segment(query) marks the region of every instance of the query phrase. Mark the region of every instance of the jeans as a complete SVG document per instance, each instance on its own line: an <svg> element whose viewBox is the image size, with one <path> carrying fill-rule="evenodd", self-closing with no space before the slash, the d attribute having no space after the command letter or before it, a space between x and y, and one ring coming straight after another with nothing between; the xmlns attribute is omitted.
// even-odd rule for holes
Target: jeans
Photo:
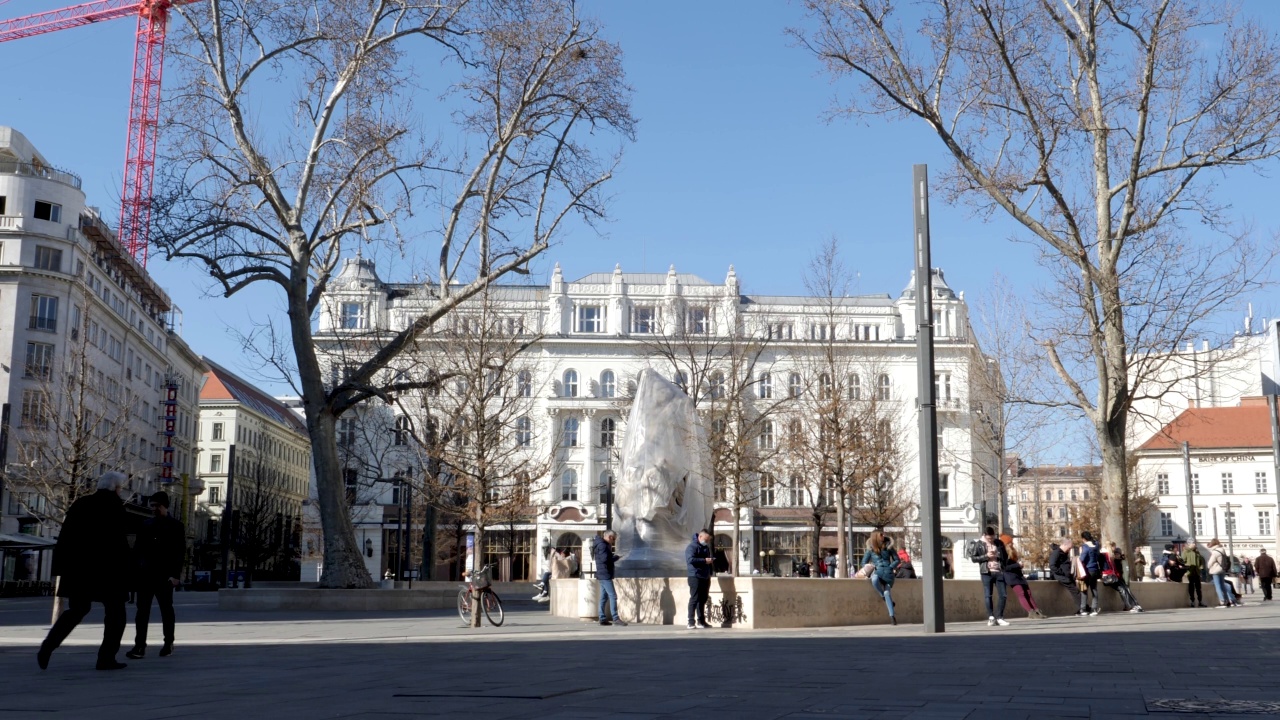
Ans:
<svg viewBox="0 0 1280 720"><path fill-rule="evenodd" d="M1272 597L1272 590L1273 578L1259 578L1259 584L1265 600L1271 601Z"/></svg>
<svg viewBox="0 0 1280 720"><path fill-rule="evenodd" d="M617 596L612 577L609 579L598 579L600 589L599 610L599 620L602 621L619 618ZM612 614L605 614L609 612Z"/></svg>
<svg viewBox="0 0 1280 720"><path fill-rule="evenodd" d="M1189 602L1203 604L1203 597L1200 572L1199 568L1190 568L1187 573Z"/></svg>
<svg viewBox="0 0 1280 720"><path fill-rule="evenodd" d="M103 639L98 651L98 663L109 663L115 660L127 622L123 593L120 593L120 598L113 602L103 602L105 613ZM42 650L46 650L50 653L62 644L72 631L91 610L92 601L86 597L73 597L68 599L68 606L53 625L42 645Z"/></svg>
<svg viewBox="0 0 1280 720"><path fill-rule="evenodd" d="M983 582L985 606L989 617L1002 619L1007 601L1007 589L1004 580L1003 573L995 574L983 573L981 577ZM992 601L993 597L993 585L998 586L998 605L994 613Z"/></svg>
<svg viewBox="0 0 1280 720"><path fill-rule="evenodd" d="M1033 614L1038 609L1035 604L1034 600L1031 595L1028 586L1024 585L1015 585L1013 588L1015 596L1029 616Z"/></svg>
<svg viewBox="0 0 1280 720"><path fill-rule="evenodd" d="M156 580L145 581L138 592L135 616L135 646L145 648L146 644L152 599L154 597L159 607L161 617L164 642L171 645L174 641L175 617L173 602L173 585L165 578Z"/></svg>
<svg viewBox="0 0 1280 720"><path fill-rule="evenodd" d="M885 602L890 619L894 617L894 604L891 595L892 585L883 580L878 575L872 575L872 585L876 592L882 596Z"/></svg>
<svg viewBox="0 0 1280 720"><path fill-rule="evenodd" d="M695 623L695 614L697 623L705 624L705 607L709 596L710 584L710 578L689 577L688 582L690 597L688 608L688 620L689 624Z"/></svg>
<svg viewBox="0 0 1280 720"><path fill-rule="evenodd" d="M1085 599L1076 585L1075 580L1068 579L1064 581L1060 579L1059 582L1069 593L1072 597L1073 601L1077 606L1079 612L1083 612L1085 607Z"/></svg>
<svg viewBox="0 0 1280 720"><path fill-rule="evenodd" d="M1095 613L1100 611L1100 599L1098 591L1098 586L1100 577L1100 573L1089 572L1082 581L1085 585L1083 596L1085 603L1085 607L1091 608Z"/></svg>
<svg viewBox="0 0 1280 720"><path fill-rule="evenodd" d="M1123 581L1120 583L1111 587L1120 595L1123 606L1126 611L1139 606L1136 598L1127 584Z"/></svg>
<svg viewBox="0 0 1280 720"><path fill-rule="evenodd" d="M1220 604L1230 604L1232 596L1230 590L1226 587L1227 583L1225 575L1221 573L1211 574L1211 579Z"/></svg>

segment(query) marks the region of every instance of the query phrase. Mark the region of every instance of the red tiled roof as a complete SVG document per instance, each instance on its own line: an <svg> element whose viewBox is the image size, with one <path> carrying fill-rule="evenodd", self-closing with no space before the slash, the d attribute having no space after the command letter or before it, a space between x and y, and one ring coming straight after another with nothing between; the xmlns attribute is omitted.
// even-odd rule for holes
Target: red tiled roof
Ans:
<svg viewBox="0 0 1280 720"><path fill-rule="evenodd" d="M1167 425L1141 446L1139 450L1177 450L1185 440L1191 448L1214 449L1237 448L1261 448L1270 449L1272 445L1271 425L1266 404L1247 402L1235 407L1193 408L1184 411L1172 422Z"/></svg>
<svg viewBox="0 0 1280 720"><path fill-rule="evenodd" d="M202 359L212 368L206 375L206 381L200 392L200 400L222 400L238 402L303 435L307 434L306 426L292 411L275 399L206 357Z"/></svg>

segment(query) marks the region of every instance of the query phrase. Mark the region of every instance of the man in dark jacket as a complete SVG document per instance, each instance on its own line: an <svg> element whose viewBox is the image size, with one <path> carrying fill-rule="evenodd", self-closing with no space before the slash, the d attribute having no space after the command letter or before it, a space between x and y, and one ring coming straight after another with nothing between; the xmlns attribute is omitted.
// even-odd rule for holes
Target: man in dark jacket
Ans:
<svg viewBox="0 0 1280 720"><path fill-rule="evenodd" d="M707 530L700 530L685 550L685 556L690 596L688 608L688 629L708 629L705 620L705 606L708 599L714 560L712 549L710 545L711 535Z"/></svg>
<svg viewBox="0 0 1280 720"><path fill-rule="evenodd" d="M173 606L173 589L179 585L185 553L185 530L182 523L169 515L169 499L167 493L160 491L151 496L150 503L154 516L143 523L143 529L137 537L134 548L139 567L137 604L135 618L136 633L134 647L126 653L127 658L138 659L144 658L152 598L158 603L162 620L164 643L159 653L161 657L171 655L174 638L175 616Z"/></svg>
<svg viewBox="0 0 1280 720"><path fill-rule="evenodd" d="M1072 541L1069 537L1062 541L1061 545L1051 545L1051 554L1049 560L1050 571L1054 579L1067 589L1078 609L1074 616L1081 617L1085 615L1085 603L1084 598L1077 586L1073 571L1073 566L1071 554Z"/></svg>
<svg viewBox="0 0 1280 720"><path fill-rule="evenodd" d="M127 476L118 472L107 472L100 477L94 494L76 500L68 510L54 552L52 572L59 577L57 595L68 599L68 606L51 628L38 653L38 662L41 669L46 669L52 653L88 613L93 602L102 602L105 612L103 640L98 652L96 667L100 670L112 670L127 667L116 659L126 622L125 602L130 563L130 551L127 538L125 512L120 494L127 484Z"/></svg>
<svg viewBox="0 0 1280 720"><path fill-rule="evenodd" d="M1264 597L1264 601L1268 601L1272 600L1272 588L1277 572L1277 567L1273 558L1266 553L1265 549L1261 549L1254 563L1254 568L1258 578Z"/></svg>
<svg viewBox="0 0 1280 720"><path fill-rule="evenodd" d="M599 606L599 625L627 625L619 616L617 594L613 582L615 570L615 563L621 558L613 551L616 540L616 533L610 530L605 532L594 540L592 548L596 577L600 587Z"/></svg>
<svg viewBox="0 0 1280 720"><path fill-rule="evenodd" d="M1007 551L1003 543L996 535L993 527L987 526L984 536L980 540L981 544L980 551L971 559L979 564L980 575L983 582L985 606L988 613L988 626L1006 626L1010 624L1003 618L1007 597L1007 589L1004 579L1004 568L1009 563ZM993 590L998 591L998 602L993 609Z"/></svg>

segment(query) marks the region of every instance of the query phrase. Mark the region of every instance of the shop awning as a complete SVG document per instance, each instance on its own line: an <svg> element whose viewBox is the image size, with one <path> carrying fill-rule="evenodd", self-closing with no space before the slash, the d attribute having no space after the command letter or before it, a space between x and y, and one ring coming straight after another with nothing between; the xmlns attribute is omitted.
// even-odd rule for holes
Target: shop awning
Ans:
<svg viewBox="0 0 1280 720"><path fill-rule="evenodd" d="M16 535L8 534L0 534L0 549L47 549L51 548L56 544L56 540L37 536L20 534Z"/></svg>

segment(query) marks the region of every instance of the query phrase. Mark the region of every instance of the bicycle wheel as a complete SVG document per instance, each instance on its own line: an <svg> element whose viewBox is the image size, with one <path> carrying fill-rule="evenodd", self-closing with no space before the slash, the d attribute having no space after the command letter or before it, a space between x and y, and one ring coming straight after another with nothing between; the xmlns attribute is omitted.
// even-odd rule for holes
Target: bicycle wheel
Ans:
<svg viewBox="0 0 1280 720"><path fill-rule="evenodd" d="M471 608L471 599L469 590L465 587L459 590L457 603L460 616L465 625L470 626L472 621Z"/></svg>
<svg viewBox="0 0 1280 720"><path fill-rule="evenodd" d="M482 596L482 604L485 615L494 626L500 626L503 624L505 617L500 599L496 593L491 590L487 590Z"/></svg>

